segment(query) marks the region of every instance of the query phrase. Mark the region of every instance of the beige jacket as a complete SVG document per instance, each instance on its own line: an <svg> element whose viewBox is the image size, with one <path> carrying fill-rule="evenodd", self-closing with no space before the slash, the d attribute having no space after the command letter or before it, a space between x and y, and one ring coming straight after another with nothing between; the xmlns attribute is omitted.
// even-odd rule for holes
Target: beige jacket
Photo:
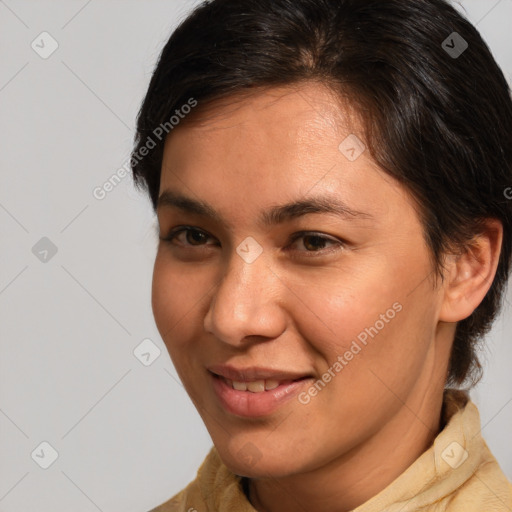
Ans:
<svg viewBox="0 0 512 512"><path fill-rule="evenodd" d="M443 414L444 429L439 433L431 447L426 451L406 470L381 492L352 511L354 512L512 512L512 485L505 476L481 435L480 417L477 408L464 391L446 390L444 395ZM234 474L223 464L216 449L213 447L199 469L195 480L167 502L150 512L256 512L242 490L241 477Z"/></svg>

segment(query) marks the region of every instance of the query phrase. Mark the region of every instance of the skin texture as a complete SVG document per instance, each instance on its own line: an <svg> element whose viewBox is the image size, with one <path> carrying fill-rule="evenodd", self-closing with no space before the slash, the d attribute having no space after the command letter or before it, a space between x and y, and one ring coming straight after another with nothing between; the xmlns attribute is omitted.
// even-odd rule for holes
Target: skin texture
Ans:
<svg viewBox="0 0 512 512"><path fill-rule="evenodd" d="M173 227L187 225L199 229L204 235L181 233L174 241L160 241L154 267L152 303L156 324L186 390L198 410L225 464L235 473L250 477L250 499L257 511L348 511L367 501L395 479L428 448L439 431L442 397L456 322L469 316L489 290L496 269L502 236L501 223L489 219L487 231L475 239L472 252L446 258L446 279L434 284L430 257L412 197L399 183L379 169L367 151L352 162L337 148L350 133L364 140L356 116L319 83L307 83L297 87L274 88L244 97L234 104L219 103L203 113L197 111L170 134L165 145L160 193L168 189L208 203L225 219L224 223L169 207L158 208L160 238L165 239ZM261 366L313 375L305 391L343 355L360 333L376 323L396 302L402 307L340 372L305 405L291 398L272 414L261 418L242 418L224 411L214 392L207 366L226 362L238 367ZM268 228L256 223L260 213L271 206L321 195L336 196L350 207L373 217L344 218L333 214L315 213ZM250 265L237 254L236 248L251 235L264 250ZM326 242L306 236L291 242L293 233L310 231L328 238ZM249 442L257 448L256 463L243 456Z"/></svg>

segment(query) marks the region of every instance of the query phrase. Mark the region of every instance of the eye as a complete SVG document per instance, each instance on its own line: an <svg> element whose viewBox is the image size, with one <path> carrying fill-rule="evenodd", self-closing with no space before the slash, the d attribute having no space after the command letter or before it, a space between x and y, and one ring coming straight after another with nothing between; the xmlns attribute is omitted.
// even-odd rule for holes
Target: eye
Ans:
<svg viewBox="0 0 512 512"><path fill-rule="evenodd" d="M212 237L204 231L197 228L186 226L181 226L174 229L164 238L159 238L163 241L172 242L176 239L180 241L182 246L188 247L210 245L202 243L207 239ZM180 239L178 237L182 234L186 235Z"/></svg>
<svg viewBox="0 0 512 512"><path fill-rule="evenodd" d="M286 249L307 257L322 256L339 250L346 245L340 240L315 232L298 232L291 237L290 246L297 245L296 242L302 239L302 246L306 249ZM161 240L170 243L178 240L180 244L173 244L189 248L194 247L204 247L210 245L220 245L217 243L207 244L208 239L215 239L210 235L201 229L189 226L178 226L172 230L165 238L160 237ZM325 249L326 244L334 245L330 249Z"/></svg>
<svg viewBox="0 0 512 512"><path fill-rule="evenodd" d="M302 253L306 256L319 256L334 252L344 247L345 244L340 240L321 234L313 232L301 232L293 235L292 240L292 244L299 240L303 240L301 244L307 250L298 250L298 252ZM334 244L334 246L329 249L324 249L326 244Z"/></svg>

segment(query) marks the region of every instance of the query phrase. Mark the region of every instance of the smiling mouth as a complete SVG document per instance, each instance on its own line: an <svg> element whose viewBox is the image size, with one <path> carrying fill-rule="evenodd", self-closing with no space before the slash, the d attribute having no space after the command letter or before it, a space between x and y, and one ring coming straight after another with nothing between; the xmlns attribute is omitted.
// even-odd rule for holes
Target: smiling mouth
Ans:
<svg viewBox="0 0 512 512"><path fill-rule="evenodd" d="M219 375L210 371L210 376L212 380L213 389L219 403L226 412L239 417L251 418L266 416L272 414L282 407L301 391L309 382L313 380L311 376L303 376L294 379L295 375L277 375L273 378L258 379L232 380L223 375Z"/></svg>
<svg viewBox="0 0 512 512"><path fill-rule="evenodd" d="M250 381L235 381L221 376L215 375L220 379L237 391L247 391L253 393L260 393L273 390L281 386L286 385L309 378L307 376L293 380L262 379Z"/></svg>

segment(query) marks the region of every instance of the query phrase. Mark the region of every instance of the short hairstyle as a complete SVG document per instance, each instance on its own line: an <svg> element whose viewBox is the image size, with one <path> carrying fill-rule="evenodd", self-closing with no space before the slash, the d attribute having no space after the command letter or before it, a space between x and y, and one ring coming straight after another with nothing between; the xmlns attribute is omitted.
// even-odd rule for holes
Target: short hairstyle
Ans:
<svg viewBox="0 0 512 512"><path fill-rule="evenodd" d="M444 277L443 255L467 248L487 217L499 219L503 223L504 234L496 275L485 298L469 317L457 323L446 385L477 384L483 371L477 356L478 346L501 307L511 259L511 202L504 193L512 183L512 102L510 89L504 75L476 28L445 0L213 0L201 2L179 25L163 48L137 118L137 128L131 162L135 186L147 191L156 212L165 137L154 137L173 128L169 121L173 114L192 100L201 106L259 88L290 85L297 86L307 81L321 82L331 89L343 105L348 100L362 120L365 142L371 155L384 171L399 181L414 199L431 259L434 278ZM141 158L141 151L150 139L153 148Z"/></svg>

